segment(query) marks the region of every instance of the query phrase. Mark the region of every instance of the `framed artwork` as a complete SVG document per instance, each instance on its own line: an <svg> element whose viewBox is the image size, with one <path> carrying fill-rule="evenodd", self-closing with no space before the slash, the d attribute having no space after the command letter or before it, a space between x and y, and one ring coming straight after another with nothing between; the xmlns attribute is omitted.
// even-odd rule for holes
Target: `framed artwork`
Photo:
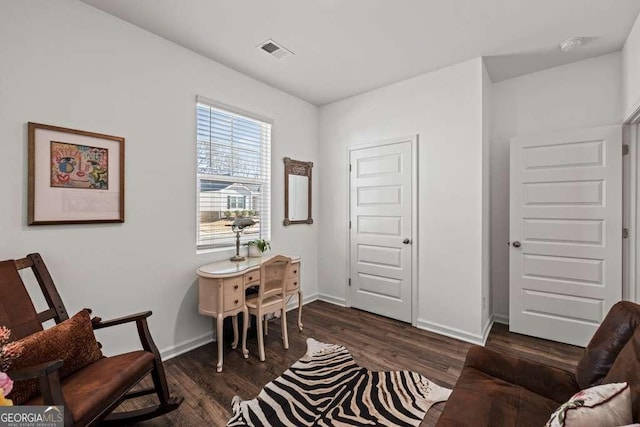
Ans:
<svg viewBox="0 0 640 427"><path fill-rule="evenodd" d="M84 131L28 122L28 225L70 224L124 222L124 138Z"/></svg>

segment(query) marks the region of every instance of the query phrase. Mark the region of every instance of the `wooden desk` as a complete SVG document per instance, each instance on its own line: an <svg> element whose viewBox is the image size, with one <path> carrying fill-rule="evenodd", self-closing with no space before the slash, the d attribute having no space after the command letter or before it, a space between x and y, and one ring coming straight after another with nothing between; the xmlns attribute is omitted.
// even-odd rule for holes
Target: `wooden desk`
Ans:
<svg viewBox="0 0 640 427"><path fill-rule="evenodd" d="M245 289L260 283L260 264L271 257L265 256L260 258L248 258L244 261L234 262L228 260L205 265L196 270L199 277L199 313L216 318L216 333L218 352L217 372L222 372L223 356L223 319L232 315L234 338L232 345L233 350L237 348L238 340L238 326L237 317L239 313L243 313L243 321L248 323L248 312L245 302ZM298 295L298 326L301 331L303 326L301 319L303 295L300 286L300 257L292 257L292 266L291 275L287 280L287 296ZM244 358L249 357L247 348L242 348ZM246 342L245 336L242 343Z"/></svg>

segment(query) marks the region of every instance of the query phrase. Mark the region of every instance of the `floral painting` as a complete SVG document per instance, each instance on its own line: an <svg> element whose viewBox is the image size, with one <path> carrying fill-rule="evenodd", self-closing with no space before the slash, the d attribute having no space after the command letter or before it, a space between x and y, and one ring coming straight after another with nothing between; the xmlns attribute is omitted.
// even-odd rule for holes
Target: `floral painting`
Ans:
<svg viewBox="0 0 640 427"><path fill-rule="evenodd" d="M95 189L108 190L108 166L109 156L108 149L55 141L51 141L50 157L51 187Z"/></svg>

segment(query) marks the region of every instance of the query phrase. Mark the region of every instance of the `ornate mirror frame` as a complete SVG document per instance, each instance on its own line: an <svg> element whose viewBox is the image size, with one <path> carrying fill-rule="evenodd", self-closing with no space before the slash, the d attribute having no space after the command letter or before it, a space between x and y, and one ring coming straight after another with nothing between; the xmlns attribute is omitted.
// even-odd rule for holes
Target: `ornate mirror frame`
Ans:
<svg viewBox="0 0 640 427"><path fill-rule="evenodd" d="M284 160L285 198L284 202L285 206L285 217L282 223L286 226L294 224L313 224L312 213L312 172L313 162L304 162L285 157ZM308 176L308 215L307 219L297 220L290 220L289 203L289 175Z"/></svg>

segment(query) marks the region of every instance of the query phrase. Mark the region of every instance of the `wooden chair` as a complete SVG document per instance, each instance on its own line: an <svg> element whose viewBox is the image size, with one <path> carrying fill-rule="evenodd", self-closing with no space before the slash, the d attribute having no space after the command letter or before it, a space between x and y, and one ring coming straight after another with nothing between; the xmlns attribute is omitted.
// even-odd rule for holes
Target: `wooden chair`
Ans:
<svg viewBox="0 0 640 427"><path fill-rule="evenodd" d="M170 396L159 352L151 336L146 319L151 315L151 310L140 313L106 321L94 316L92 320L93 330L135 322L143 349L121 355L103 358L83 368L66 379L60 380L58 370L64 363L60 360L55 360L35 366L9 372L10 377L15 381L39 378L41 396L32 399L25 404L56 405L65 405L65 426L92 426L99 423L119 425L149 419L177 409L183 401L182 397ZM43 330L43 323L53 319L58 324L70 318L41 256L36 253L22 259L0 262L0 324L11 328L13 339L20 339ZM17 270L31 268L43 293L49 308L38 314ZM123 400L157 393L159 404L128 412L111 413ZM91 378L95 385L95 378L104 378L99 387L88 390L83 390L83 379ZM129 391L149 374L152 378L153 387Z"/></svg>
<svg viewBox="0 0 640 427"><path fill-rule="evenodd" d="M291 270L292 274L287 282L286 295L286 299L285 304L288 304L295 295L298 299L298 305L297 322L299 331L303 331L302 315L303 293L301 289L299 284L299 280L300 274L299 275L300 264L294 264L292 260ZM265 336L269 335L268 334L268 321L265 317L264 328Z"/></svg>
<svg viewBox="0 0 640 427"><path fill-rule="evenodd" d="M280 313L281 321L283 346L285 350L289 348L287 329L286 312L286 305L287 279L290 275L291 263L291 259L284 256L278 255L262 263L260 270L260 281L258 287L258 293L246 299L246 304L249 314L256 316L257 332L259 355L261 361L265 361L264 342L263 323L266 314L275 313ZM243 340L246 339L247 332L249 322L244 322ZM246 348L246 343L243 343L243 348Z"/></svg>

